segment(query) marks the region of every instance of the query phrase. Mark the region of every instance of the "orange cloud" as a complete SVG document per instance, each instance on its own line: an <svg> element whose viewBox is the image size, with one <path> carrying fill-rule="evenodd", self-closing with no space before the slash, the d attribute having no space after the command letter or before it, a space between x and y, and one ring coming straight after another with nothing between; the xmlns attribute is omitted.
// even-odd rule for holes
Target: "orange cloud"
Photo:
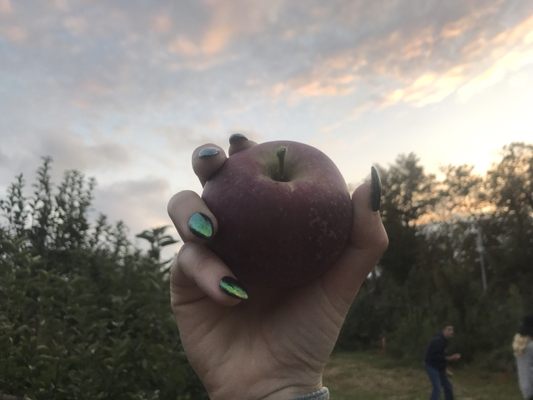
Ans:
<svg viewBox="0 0 533 400"><path fill-rule="evenodd" d="M423 57L427 57L430 55L434 45L435 45L435 40L433 36L431 28L425 28L420 32L413 38L405 44L397 43L400 47L400 53L403 60L407 60L419 58Z"/></svg>
<svg viewBox="0 0 533 400"><path fill-rule="evenodd" d="M153 29L158 33L164 34L168 33L172 30L173 26L173 24L172 20L169 16L164 14L160 14L152 18L151 25L152 29Z"/></svg>
<svg viewBox="0 0 533 400"><path fill-rule="evenodd" d="M26 29L20 26L10 25L11 26L0 27L0 35L5 37L8 41L15 43L20 43L26 41L27 37L28 37L28 33Z"/></svg>
<svg viewBox="0 0 533 400"><path fill-rule="evenodd" d="M380 106L385 107L393 105L401 102L411 104L417 107L421 107L430 104L438 102L442 100L454 92L465 80L464 70L462 66L458 66L450 69L444 73L437 74L432 72L424 73L408 85L397 89L385 96Z"/></svg>
<svg viewBox="0 0 533 400"><path fill-rule="evenodd" d="M228 49L237 37L242 38L261 32L272 22L276 19L277 11L281 4L280 0L274 0L267 2L251 2L247 0L237 0L230 2L225 2L210 0L204 0L204 4L208 7L211 18L203 28L202 33L197 37L191 37L180 33L172 39L166 49L171 53L187 57L209 57L219 55ZM169 29L167 21L159 17L155 22L156 29Z"/></svg>
<svg viewBox="0 0 533 400"><path fill-rule="evenodd" d="M204 54L211 55L216 54L224 50L230 41L235 32L235 28L229 26L225 24L220 24L220 25L212 27L206 34L203 39L201 47Z"/></svg>
<svg viewBox="0 0 533 400"><path fill-rule="evenodd" d="M385 95L378 106L385 107L400 103L404 103L419 107L438 102L452 94L457 93L460 100L464 101L473 95L496 84L513 72L533 63L533 15L516 26L502 32L492 38L480 36L463 48L460 64L452 66L443 72L432 71L429 69L416 77L405 85L397 88ZM463 33L467 27L466 20L461 20L456 24L444 29L442 38L452 38ZM478 64L482 64L484 68L479 69Z"/></svg>
<svg viewBox="0 0 533 400"><path fill-rule="evenodd" d="M295 79L290 80L286 82L279 82L270 88L269 93L271 97L277 99L283 96L290 104L294 104L306 98L315 97L322 97L343 96L351 94L354 90L354 83L357 79L356 75L347 73L345 74L333 76L326 74L322 75L315 73L308 76L301 76Z"/></svg>
<svg viewBox="0 0 533 400"><path fill-rule="evenodd" d="M235 28L229 26L224 24L211 26L204 34L200 40L193 40L183 35L178 35L168 44L167 49L170 53L177 54L186 57L212 56L220 53L225 50L235 33Z"/></svg>
<svg viewBox="0 0 533 400"><path fill-rule="evenodd" d="M3 15L7 15L12 13L13 12L13 8L11 3L10 0L0 0L0 14Z"/></svg>

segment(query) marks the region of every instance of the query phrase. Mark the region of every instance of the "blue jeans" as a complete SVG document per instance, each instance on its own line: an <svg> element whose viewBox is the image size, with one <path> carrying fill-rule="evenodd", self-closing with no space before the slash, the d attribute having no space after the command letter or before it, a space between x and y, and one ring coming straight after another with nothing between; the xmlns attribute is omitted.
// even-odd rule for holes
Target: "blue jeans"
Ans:
<svg viewBox="0 0 533 400"><path fill-rule="evenodd" d="M430 400L440 400L440 391L441 385L444 391L445 400L454 400L453 389L450 381L449 381L445 370L440 371L426 364L426 370L432 385L432 391L431 395Z"/></svg>

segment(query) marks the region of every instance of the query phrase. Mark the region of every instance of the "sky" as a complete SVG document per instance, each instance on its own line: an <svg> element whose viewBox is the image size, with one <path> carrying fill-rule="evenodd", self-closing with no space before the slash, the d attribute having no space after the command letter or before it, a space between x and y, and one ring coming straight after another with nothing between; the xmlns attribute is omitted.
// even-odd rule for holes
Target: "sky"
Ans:
<svg viewBox="0 0 533 400"><path fill-rule="evenodd" d="M368 176L372 163L388 167L400 154L415 153L427 172L436 173L445 165L471 164L482 175L499 156L502 147L514 141L533 142L533 2L529 0L319 0L186 0L46 1L0 0L0 188L1 194L20 172L30 184L43 156L51 156L56 183L66 169L76 169L97 180L94 209L107 215L113 221L124 220L132 233L169 223L165 205L172 194L184 188L202 192L190 165L190 156L195 147L210 142L227 148L229 135L237 131L256 141L295 140L320 148L336 163L348 183L358 184Z"/></svg>

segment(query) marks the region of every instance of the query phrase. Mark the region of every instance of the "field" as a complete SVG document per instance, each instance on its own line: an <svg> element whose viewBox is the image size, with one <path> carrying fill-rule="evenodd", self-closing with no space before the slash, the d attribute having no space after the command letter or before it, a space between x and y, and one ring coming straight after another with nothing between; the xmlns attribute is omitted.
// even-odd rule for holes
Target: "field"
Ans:
<svg viewBox="0 0 533 400"><path fill-rule="evenodd" d="M324 379L324 385L329 387L333 400L428 400L430 391L430 385L422 366L409 366L375 352L364 352L350 353L345 352L334 354L325 372ZM452 379L456 400L521 400L515 374L507 373L486 372L478 367L466 366L459 368L453 368L453 375Z"/></svg>

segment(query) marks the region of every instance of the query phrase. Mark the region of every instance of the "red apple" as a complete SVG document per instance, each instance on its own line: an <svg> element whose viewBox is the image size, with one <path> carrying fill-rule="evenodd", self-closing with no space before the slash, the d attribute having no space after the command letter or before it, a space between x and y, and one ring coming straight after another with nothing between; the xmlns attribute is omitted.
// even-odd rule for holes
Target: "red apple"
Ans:
<svg viewBox="0 0 533 400"><path fill-rule="evenodd" d="M288 288L306 284L320 276L338 260L349 239L352 225L352 205L345 181L334 163L323 153L317 149L301 143L288 141L275 141L257 145L230 156L220 170L205 184L202 197L218 220L218 232L208 245L232 270L240 282L247 286L256 286Z"/></svg>

